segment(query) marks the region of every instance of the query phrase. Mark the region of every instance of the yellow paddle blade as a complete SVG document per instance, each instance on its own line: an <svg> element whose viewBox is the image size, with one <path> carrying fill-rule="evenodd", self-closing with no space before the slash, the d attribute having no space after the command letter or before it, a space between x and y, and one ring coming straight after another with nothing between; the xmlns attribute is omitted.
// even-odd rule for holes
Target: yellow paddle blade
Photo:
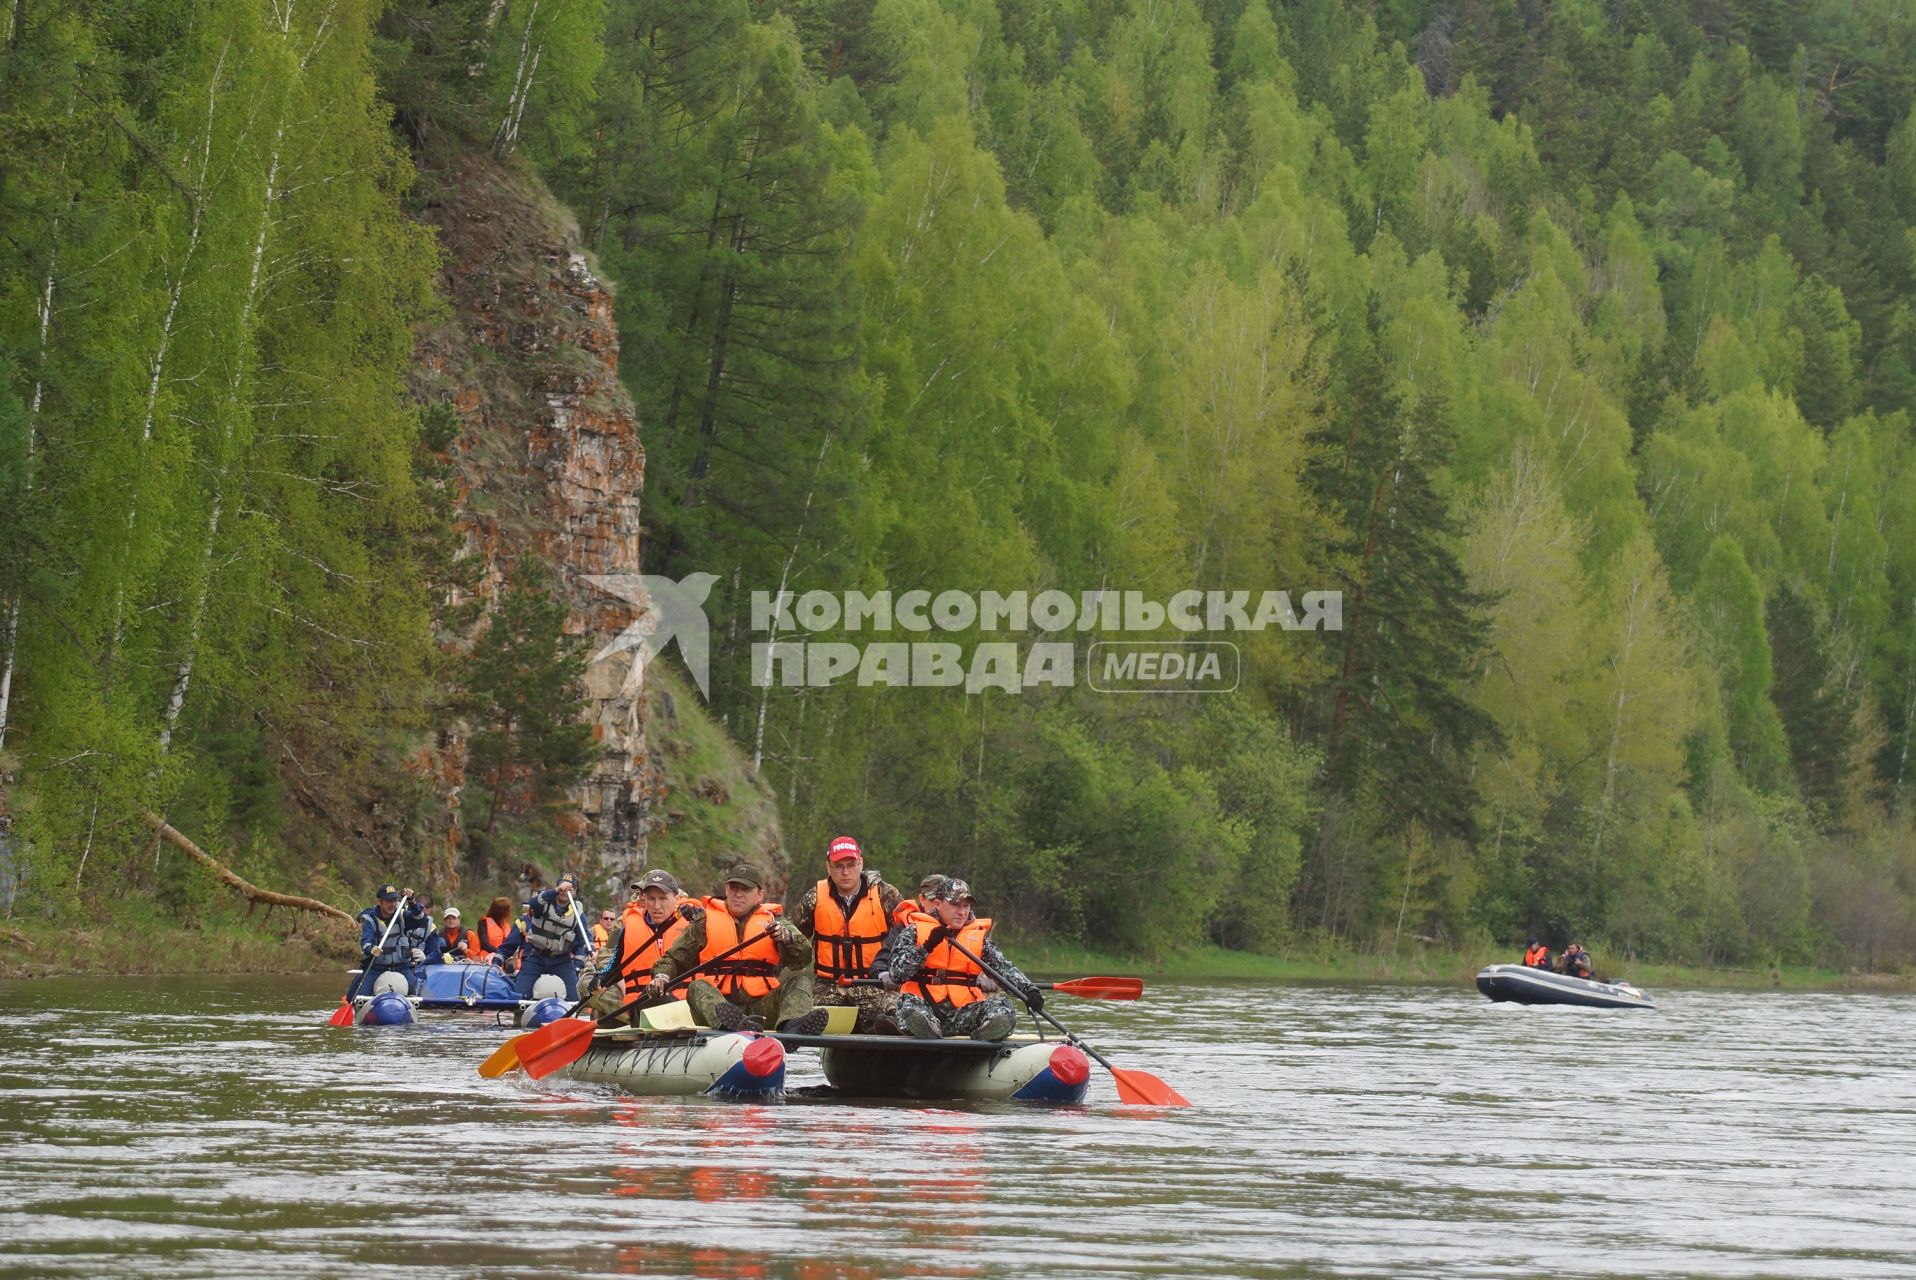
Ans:
<svg viewBox="0 0 1916 1280"><path fill-rule="evenodd" d="M525 1036L515 1036L504 1043L480 1064L478 1071L481 1076L487 1078L497 1078L519 1068L518 1043Z"/></svg>

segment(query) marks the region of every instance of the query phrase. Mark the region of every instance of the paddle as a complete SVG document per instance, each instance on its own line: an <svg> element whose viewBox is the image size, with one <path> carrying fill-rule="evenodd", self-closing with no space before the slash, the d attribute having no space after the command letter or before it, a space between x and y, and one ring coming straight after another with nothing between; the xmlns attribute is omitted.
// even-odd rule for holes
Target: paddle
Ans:
<svg viewBox="0 0 1916 1280"><path fill-rule="evenodd" d="M484 1078L497 1078L520 1067L519 1044L526 1036L519 1036L508 1040L485 1059L477 1070ZM591 938L585 931L577 897L573 896L570 900L574 924L578 925L582 940L590 944ZM593 997L587 996L572 1007L564 1016L570 1018ZM623 981L628 972L622 967L606 985Z"/></svg>
<svg viewBox="0 0 1916 1280"><path fill-rule="evenodd" d="M1191 1105L1177 1091L1151 1073L1117 1068L1094 1048L1039 1006L1032 1003L1022 990L1010 982L948 934L946 940L952 948L969 959L1003 989L1017 994L1035 1016L1048 1022L1112 1074L1121 1101L1132 1104L1168 1107Z"/></svg>
<svg viewBox="0 0 1916 1280"><path fill-rule="evenodd" d="M1143 995L1144 985L1141 979L1121 977L1089 977L1054 983L1040 983L1034 984L1042 989L1057 991L1084 998L1116 1000L1137 1000Z"/></svg>
<svg viewBox="0 0 1916 1280"><path fill-rule="evenodd" d="M408 897L403 898L388 923L379 941L346 994L342 996L341 1004L328 1019L329 1025L339 1027L352 1026L355 1020L355 1011L353 1005L359 990L372 968L371 960L383 950L391 933L410 901Z"/></svg>
<svg viewBox="0 0 1916 1280"><path fill-rule="evenodd" d="M484 1061L479 1068L481 1076L495 1078L522 1066L537 1080L577 1060L584 1052L597 1028L636 1008L643 999L643 995L634 997L618 1010L591 1021L575 1018L589 1000L581 1000L561 1018L533 1031L510 1039ZM769 935L762 932L672 978L670 986L677 986ZM622 968L612 981L623 981L628 972Z"/></svg>
<svg viewBox="0 0 1916 1280"><path fill-rule="evenodd" d="M1143 984L1140 979L1117 977L1089 977L1054 983L1043 982L1032 984L1042 989L1052 990L1084 998L1116 1000L1137 1000L1143 995ZM875 987L883 985L878 979L843 979L837 985L847 987Z"/></svg>

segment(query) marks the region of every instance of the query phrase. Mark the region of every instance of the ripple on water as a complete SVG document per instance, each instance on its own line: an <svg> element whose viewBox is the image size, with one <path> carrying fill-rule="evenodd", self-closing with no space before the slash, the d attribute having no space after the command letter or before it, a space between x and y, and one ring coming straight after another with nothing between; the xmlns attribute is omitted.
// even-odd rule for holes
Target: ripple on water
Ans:
<svg viewBox="0 0 1916 1280"><path fill-rule="evenodd" d="M798 1102L782 1107L635 1099L601 1086L478 1077L471 1068L507 1033L471 1016L376 1035L325 1027L337 991L226 979L107 988L47 981L8 989L15 1020L0 1029L0 1271L37 1275L333 1275L364 1265L473 1275L902 1276L1472 1275L1906 1275L1916 1252L1916 1000L1892 996L1669 993L1652 1014L1496 1007L1464 989L1157 984L1140 1003L1055 1003L1118 1064L1163 1075L1198 1105L1182 1112L1118 1107L1101 1072L1086 1108L944 1107ZM792 1084L822 1082L809 1054L792 1059Z"/></svg>

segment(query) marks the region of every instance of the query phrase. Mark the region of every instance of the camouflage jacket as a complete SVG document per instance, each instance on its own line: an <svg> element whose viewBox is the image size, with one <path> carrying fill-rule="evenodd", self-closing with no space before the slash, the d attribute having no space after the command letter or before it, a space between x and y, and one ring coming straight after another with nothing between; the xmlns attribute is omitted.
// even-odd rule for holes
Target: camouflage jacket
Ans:
<svg viewBox="0 0 1916 1280"><path fill-rule="evenodd" d="M902 891L883 880L882 873L867 867L854 896L854 901L869 891L874 884L878 887L880 907L887 922L903 898ZM809 937L814 935L817 900L817 881L808 884L801 896L786 909L785 916Z"/></svg>
<svg viewBox="0 0 1916 1280"><path fill-rule="evenodd" d="M902 984L917 974L927 960L927 950L916 943L916 930L908 924L894 928L888 936L873 967L875 972L882 977L888 974L895 983ZM1031 980L1003 954L991 937L987 936L979 956L990 969L1014 985L1018 990L1011 993L1015 995L1031 987Z"/></svg>
<svg viewBox="0 0 1916 1280"><path fill-rule="evenodd" d="M674 977L696 966L707 941L706 916L702 913L699 918L692 921L654 965L653 974ZM777 944L781 966L791 966L809 963L812 957L811 941L796 928L775 929L774 939ZM779 925L791 923L780 916Z"/></svg>

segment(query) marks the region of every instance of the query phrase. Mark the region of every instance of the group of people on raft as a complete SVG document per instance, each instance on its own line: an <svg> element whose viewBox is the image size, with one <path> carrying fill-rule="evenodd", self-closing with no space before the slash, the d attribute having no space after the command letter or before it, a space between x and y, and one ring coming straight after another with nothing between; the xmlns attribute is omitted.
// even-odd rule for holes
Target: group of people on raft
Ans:
<svg viewBox="0 0 1916 1280"><path fill-rule="evenodd" d="M514 919L510 898L496 898L475 929L465 927L459 908L449 905L436 925L423 895L385 883L379 888L375 902L359 913L361 958L370 991L382 973L397 973L413 989L417 968L438 963L471 962L494 964L514 976L516 995L530 1000L537 980L548 973L560 978L569 993L576 989L577 975L595 951L592 933L584 927L583 906L578 900L576 879L568 874L554 887L534 896Z"/></svg>
<svg viewBox="0 0 1916 1280"><path fill-rule="evenodd" d="M1535 968L1589 980L1595 980L1593 965L1588 951L1577 941L1570 942L1554 966L1549 950L1532 935L1526 939L1526 947L1522 962L1525 967Z"/></svg>
<svg viewBox="0 0 1916 1280"><path fill-rule="evenodd" d="M669 871L652 870L630 886L632 899L589 929L573 876L534 896L512 926L494 931L497 902L477 933L465 930L452 907L438 930L410 892L387 884L360 917L366 967L411 974L414 966L457 959L506 964L518 956L517 991L528 1000L539 975L552 974L563 980L568 1002L584 995L603 1018L639 1000L685 999L701 1025L730 1030L771 1028L794 1034L819 1034L827 1024L829 1007L852 1006L858 1033L1003 1040L1017 1024L1012 995L1033 1009L1042 1008L1042 993L999 949L966 881L941 874L926 876L911 899L866 865L857 840L839 835L827 845L824 875L787 908L767 901L761 876L747 866L729 873L718 897L690 898ZM677 980L696 968L689 985Z"/></svg>

